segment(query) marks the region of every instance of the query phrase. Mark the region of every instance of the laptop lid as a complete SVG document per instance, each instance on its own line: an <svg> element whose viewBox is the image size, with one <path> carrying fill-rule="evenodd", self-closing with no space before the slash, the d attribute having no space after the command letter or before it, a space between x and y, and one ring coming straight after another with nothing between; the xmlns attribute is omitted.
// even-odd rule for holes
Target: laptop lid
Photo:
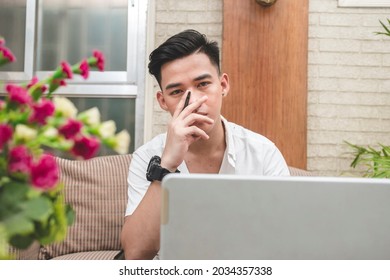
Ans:
<svg viewBox="0 0 390 280"><path fill-rule="evenodd" d="M273 177L197 174L173 174L165 177L162 183L163 194L160 251L160 259L337 259L390 259L390 179L380 179L332 177Z"/></svg>

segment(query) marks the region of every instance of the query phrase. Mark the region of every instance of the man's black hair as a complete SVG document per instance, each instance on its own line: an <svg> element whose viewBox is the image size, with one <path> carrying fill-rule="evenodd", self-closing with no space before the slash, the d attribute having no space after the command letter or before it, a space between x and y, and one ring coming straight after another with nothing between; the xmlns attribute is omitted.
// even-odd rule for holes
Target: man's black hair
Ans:
<svg viewBox="0 0 390 280"><path fill-rule="evenodd" d="M204 34L202 34L195 30L190 29L181 32L171 37L152 52L149 57L149 63L148 65L149 73L155 77L161 87L161 67L166 63L173 61L173 60L185 57L197 52L206 54L209 58L211 62L217 69L220 75L220 71L219 48L217 42L208 40Z"/></svg>

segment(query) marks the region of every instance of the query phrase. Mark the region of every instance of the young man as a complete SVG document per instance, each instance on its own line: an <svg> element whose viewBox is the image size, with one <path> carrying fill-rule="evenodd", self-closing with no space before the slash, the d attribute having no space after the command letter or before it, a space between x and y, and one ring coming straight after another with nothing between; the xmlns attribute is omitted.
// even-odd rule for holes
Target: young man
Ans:
<svg viewBox="0 0 390 280"><path fill-rule="evenodd" d="M216 42L211 42L202 34L194 30L186 30L170 38L150 54L149 72L157 79L161 90L157 94L157 99L161 108L170 113L172 117L167 128L167 133L159 135L134 152L128 176L128 204L121 239L126 259L153 259L159 250L160 226L160 202L162 177L170 172L193 173L253 174L260 175L288 176L289 172L285 161L279 150L271 141L260 135L225 120L221 115L222 100L229 93L229 79L227 73L220 73L219 50Z"/></svg>

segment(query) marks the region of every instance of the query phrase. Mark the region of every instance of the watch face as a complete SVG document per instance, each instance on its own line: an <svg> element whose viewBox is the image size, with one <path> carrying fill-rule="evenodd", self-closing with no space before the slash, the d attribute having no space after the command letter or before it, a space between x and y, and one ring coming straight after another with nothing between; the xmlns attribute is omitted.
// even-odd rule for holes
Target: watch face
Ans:
<svg viewBox="0 0 390 280"><path fill-rule="evenodd" d="M160 161L160 157L156 156L153 156L150 161L148 166L147 171L149 174L149 170L150 172L152 166L157 164L158 165L159 165L161 160Z"/></svg>
<svg viewBox="0 0 390 280"><path fill-rule="evenodd" d="M157 172L160 166L161 159L157 156L153 156L150 161L147 170L146 177L148 181L151 181L158 180L159 175L158 173L160 172Z"/></svg>

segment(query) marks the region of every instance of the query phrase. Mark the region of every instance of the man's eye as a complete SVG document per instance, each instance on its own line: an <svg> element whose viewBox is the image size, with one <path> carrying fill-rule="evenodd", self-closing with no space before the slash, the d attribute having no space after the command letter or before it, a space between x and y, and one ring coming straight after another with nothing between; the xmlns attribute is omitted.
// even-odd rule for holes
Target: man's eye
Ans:
<svg viewBox="0 0 390 280"><path fill-rule="evenodd" d="M173 91L169 94L172 95L176 95L182 93L183 91L179 89Z"/></svg>
<svg viewBox="0 0 390 280"><path fill-rule="evenodd" d="M204 87L210 84L210 82L205 81L200 83L199 82L198 87Z"/></svg>

